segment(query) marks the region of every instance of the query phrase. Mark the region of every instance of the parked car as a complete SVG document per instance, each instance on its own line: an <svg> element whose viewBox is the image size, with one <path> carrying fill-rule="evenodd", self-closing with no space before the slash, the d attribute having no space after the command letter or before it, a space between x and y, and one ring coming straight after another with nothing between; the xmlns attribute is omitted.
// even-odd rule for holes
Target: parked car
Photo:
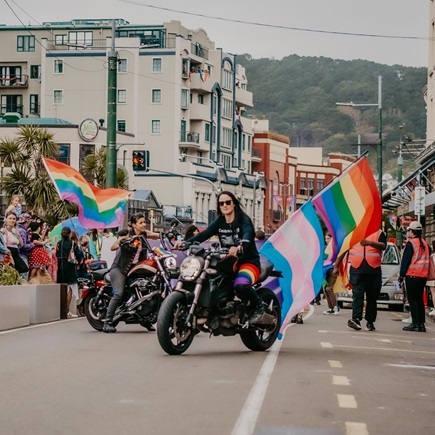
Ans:
<svg viewBox="0 0 435 435"><path fill-rule="evenodd" d="M400 266L400 252L396 245L390 242L388 242L382 257L382 288L377 303L381 305L387 305L390 310L399 311L404 311L404 294L403 290L399 285L398 281ZM352 304L352 290L348 290L338 294L337 301L338 305L342 307L346 304Z"/></svg>

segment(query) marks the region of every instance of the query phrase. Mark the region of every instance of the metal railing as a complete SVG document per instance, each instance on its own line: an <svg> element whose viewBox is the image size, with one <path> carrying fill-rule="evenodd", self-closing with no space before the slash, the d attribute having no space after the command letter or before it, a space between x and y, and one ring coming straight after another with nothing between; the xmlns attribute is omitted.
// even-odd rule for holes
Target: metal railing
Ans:
<svg viewBox="0 0 435 435"><path fill-rule="evenodd" d="M28 86L28 80L29 76L27 75L17 75L13 76L0 76L0 88L15 87L19 87L23 88Z"/></svg>

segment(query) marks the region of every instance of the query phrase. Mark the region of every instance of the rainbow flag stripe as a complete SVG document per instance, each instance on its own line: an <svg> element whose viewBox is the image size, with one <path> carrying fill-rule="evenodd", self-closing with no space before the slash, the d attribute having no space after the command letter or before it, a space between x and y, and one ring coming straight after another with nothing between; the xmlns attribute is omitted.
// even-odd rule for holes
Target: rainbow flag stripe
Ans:
<svg viewBox="0 0 435 435"><path fill-rule="evenodd" d="M316 197L312 201L315 209L332 235L332 249L328 253L328 257L325 261L325 265L332 264L338 256L368 236L380 229L382 216L382 207L379 192L372 172L366 157L363 157L329 185Z"/></svg>
<svg viewBox="0 0 435 435"><path fill-rule="evenodd" d="M69 201L79 206L79 222L86 228L112 228L122 226L129 192L121 189L112 188L108 189L100 189L87 182L79 172L68 165L48 158L43 158L44 164L49 175L52 180L61 199Z"/></svg>

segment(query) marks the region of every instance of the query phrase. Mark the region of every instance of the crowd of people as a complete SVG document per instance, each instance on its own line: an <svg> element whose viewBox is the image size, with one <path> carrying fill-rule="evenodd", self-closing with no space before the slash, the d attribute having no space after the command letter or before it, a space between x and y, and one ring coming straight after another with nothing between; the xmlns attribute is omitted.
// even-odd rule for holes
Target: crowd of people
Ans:
<svg viewBox="0 0 435 435"><path fill-rule="evenodd" d="M67 295L68 317L77 317L69 310L72 300L79 300L78 278L87 278L88 271L86 265L89 260L100 260L106 243L110 247L110 251L118 251L118 255L113 263L112 273L116 272L120 258L119 239L111 238L107 230L93 229L81 237L69 227L62 228L60 240L50 240L47 224L36 216L23 212L19 195L14 195L6 210L3 226L0 231L0 264L13 266L24 281L37 282L43 277L54 282L67 284ZM329 307L322 313L326 315L338 315L341 311L333 288L338 275L340 263L346 260L349 264L349 282L353 292L352 315L347 325L354 330L362 330L361 321L365 318L367 331L376 331L377 302L382 285L381 258L387 244L385 232L379 230L356 245L338 259L326 272L323 287L312 303L320 304L320 295L323 294ZM409 303L411 315L408 325L402 328L406 331L425 332L425 310L423 295L427 285L430 291L432 301L435 301L435 279L427 281L430 261L435 262L435 253L431 255L430 249L422 236L422 225L416 221L411 223L407 233L407 241L404 246L400 269L399 280L404 288ZM218 197L218 219L202 232L194 225L188 226L184 232L184 240L201 242L214 235L218 235L223 243L233 244L233 222L237 222L237 235L246 233L252 241L264 241L265 235L263 231L254 232L252 221L243 213L237 200L231 192L224 191ZM258 273L258 248L253 249L245 262L239 261L239 269L235 283L236 292L252 309L251 321L255 323L262 316L262 307L255 292L250 291ZM246 274L243 267L256 271L253 282L245 282ZM303 310L292 318L293 323L303 324ZM332 236L327 232L325 236L325 258L328 246L332 241ZM122 294L123 286L120 282L118 294L112 299L114 306ZM107 333L111 328L110 319L113 307L109 308L106 325ZM132 221L131 231L139 231L138 222ZM435 308L428 314L435 317ZM144 222L143 214L139 223Z"/></svg>

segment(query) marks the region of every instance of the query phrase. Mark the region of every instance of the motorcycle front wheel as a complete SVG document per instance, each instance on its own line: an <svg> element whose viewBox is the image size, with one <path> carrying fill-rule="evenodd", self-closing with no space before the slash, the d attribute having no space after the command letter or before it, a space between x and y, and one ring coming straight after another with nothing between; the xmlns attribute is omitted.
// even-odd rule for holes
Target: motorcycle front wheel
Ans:
<svg viewBox="0 0 435 435"><path fill-rule="evenodd" d="M185 295L179 292L172 292L164 301L159 311L157 323L157 335L160 345L164 351L170 355L179 355L185 352L190 346L195 335L193 329L186 326L186 319L188 315L189 309Z"/></svg>
<svg viewBox="0 0 435 435"><path fill-rule="evenodd" d="M276 340L278 335L281 322L281 310L279 301L274 293L270 290L265 288L258 289L258 294L264 305L267 305L266 312L276 318L276 323L269 325L257 325L256 329L249 330L241 332L240 336L243 343L247 348L253 351L264 351L270 348Z"/></svg>

